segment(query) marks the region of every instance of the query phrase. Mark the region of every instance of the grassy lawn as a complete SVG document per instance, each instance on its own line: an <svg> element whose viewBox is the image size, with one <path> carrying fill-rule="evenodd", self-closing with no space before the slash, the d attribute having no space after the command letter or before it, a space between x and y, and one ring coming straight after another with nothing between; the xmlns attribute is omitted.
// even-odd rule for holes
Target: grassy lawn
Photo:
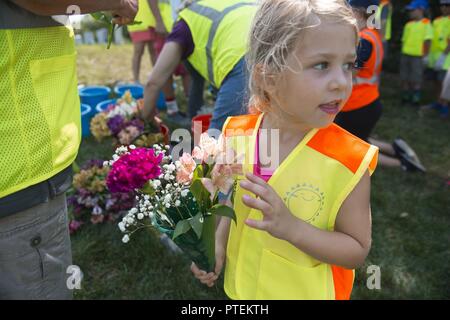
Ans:
<svg viewBox="0 0 450 320"><path fill-rule="evenodd" d="M426 174L407 173L397 169L378 168L372 179L373 245L365 266L358 270L352 299L450 299L450 264L449 235L450 225L450 189L445 183L450 177L450 122L439 118L436 113L421 113L414 109L399 106L400 81L396 75L388 75L383 78L382 89L384 113L375 130L375 137L389 142L400 136L413 146L428 170ZM160 243L158 236L150 231L138 234L126 245L121 242L122 235L116 225L106 224L99 226L86 226L72 237L73 262L81 268L85 276L81 289L74 294L77 299L219 299L226 298L220 281L214 288L206 288L193 278L189 270L189 262L182 257L171 253ZM118 81L128 81L132 80L131 67L132 46L112 47L110 51L98 46L78 46L79 83L90 84L112 84ZM91 138L87 138L82 143L77 163L93 158L109 159L111 151L109 143L98 144ZM381 290L369 290L366 285L369 275L366 268L371 265L379 266L381 271ZM141 79L145 81L145 75L151 68L148 55L143 60Z"/></svg>

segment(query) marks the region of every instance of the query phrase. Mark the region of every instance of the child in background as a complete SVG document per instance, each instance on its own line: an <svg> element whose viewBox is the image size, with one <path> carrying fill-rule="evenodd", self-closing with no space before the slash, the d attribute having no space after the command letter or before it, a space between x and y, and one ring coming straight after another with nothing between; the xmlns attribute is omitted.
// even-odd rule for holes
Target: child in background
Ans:
<svg viewBox="0 0 450 320"><path fill-rule="evenodd" d="M171 33L174 24L173 9L171 2L168 0L149 0L150 8L156 20L155 27L156 35L154 43L154 49L157 58L161 52L167 37ZM184 127L187 123L187 119L183 116L181 116L175 94L173 77L170 77L162 89L165 96L165 100L167 109L167 113L171 121L177 122ZM184 92L187 99L189 99L190 87L190 78L189 74L181 62L174 71L173 76L178 76L182 78Z"/></svg>
<svg viewBox="0 0 450 320"><path fill-rule="evenodd" d="M436 18L433 22L433 34L434 36L431 45L429 67L432 71L436 92L437 101L425 107L427 109L435 109L440 111L442 117L447 117L449 112L448 107L445 103L446 102L438 97L443 89L442 85L447 71L450 67L450 0L440 0L440 9L442 16Z"/></svg>
<svg viewBox="0 0 450 320"><path fill-rule="evenodd" d="M333 123L336 114L341 110L351 93L353 67L355 63L358 29L351 10L345 0L266 0L261 2L250 33L248 60L250 73L251 108L259 113L228 118L223 128L227 146L245 151L244 172L248 173L239 177L234 202L237 224L227 218L221 217L216 233L216 271L207 273L192 263L191 270L202 283L212 286L219 276L226 256L225 291L231 299L349 299L352 290L355 268L363 264L371 245L370 176L375 169L378 149L354 136Z"/></svg>
<svg viewBox="0 0 450 320"><path fill-rule="evenodd" d="M410 20L405 26L402 37L402 54L400 64L400 75L403 85L402 104L406 104L410 103L415 106L420 106L422 82L424 66L428 65L430 47L433 36L433 30L430 20L424 17L425 11L428 7L428 0L413 0L406 8L409 12Z"/></svg>
<svg viewBox="0 0 450 320"><path fill-rule="evenodd" d="M416 154L407 144L403 139L396 139L392 144L370 138L370 135L381 116L382 112L382 105L380 97L379 87L380 75L382 70L383 52L383 48L382 39L378 31L372 27L368 27L368 20L371 16L367 9L378 4L379 0L348 0L351 6L358 23L360 30L360 41L357 51L357 64L358 71L353 77L353 85L352 94L342 110L337 116L335 122L340 126L361 139L371 143L380 148L379 164L385 166L402 168L408 171L425 170Z"/></svg>
<svg viewBox="0 0 450 320"><path fill-rule="evenodd" d="M152 66L156 64L156 56L154 48L154 42L156 38L155 26L156 24L155 19L149 7L147 0L139 0L139 8L135 20L137 21L141 21L141 24L127 26L134 49L132 61L132 69L134 81L136 83L140 83L140 73L142 57L147 46Z"/></svg>

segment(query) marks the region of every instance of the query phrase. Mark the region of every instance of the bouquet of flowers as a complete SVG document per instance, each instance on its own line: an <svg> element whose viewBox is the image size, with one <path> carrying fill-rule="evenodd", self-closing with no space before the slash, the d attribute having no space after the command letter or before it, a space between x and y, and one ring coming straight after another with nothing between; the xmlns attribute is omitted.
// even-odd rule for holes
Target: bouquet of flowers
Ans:
<svg viewBox="0 0 450 320"><path fill-rule="evenodd" d="M192 154L184 153L180 159L175 162L169 153L169 146L163 146L155 144L152 148L122 147L118 149L110 162L111 168L107 178L107 186L113 192L134 192L136 196L137 206L133 207L118 225L124 235L122 241L127 243L133 233L142 228L152 227L167 235L182 249L184 253L202 269L212 271L215 264L215 238L216 216L226 216L235 220L235 214L233 209L219 202L218 195L219 191L225 194L229 194L233 199L235 187L235 175L241 172L242 168L234 154L226 151L224 139L215 140L205 133L200 136L199 146L195 147Z"/></svg>
<svg viewBox="0 0 450 320"><path fill-rule="evenodd" d="M106 187L106 178L109 171L109 166L103 166L103 161L97 160L90 160L83 166L81 170L74 175L72 194L68 199L68 204L71 209L73 218L68 225L72 234L85 223L89 221L94 224L98 224L107 221L115 221L123 212L127 211L134 206L134 197L132 193L110 193Z"/></svg>
<svg viewBox="0 0 450 320"><path fill-rule="evenodd" d="M167 139L168 135L168 130L157 118L155 122L159 122L159 128L157 128L153 122L143 121L140 110L141 111L143 107L143 101L134 99L129 91L126 91L122 97L114 104L109 105L105 111L99 113L91 119L90 129L93 135L98 141L102 141L106 137L113 137L115 146L133 144L137 146L151 146L156 143L160 143Z"/></svg>

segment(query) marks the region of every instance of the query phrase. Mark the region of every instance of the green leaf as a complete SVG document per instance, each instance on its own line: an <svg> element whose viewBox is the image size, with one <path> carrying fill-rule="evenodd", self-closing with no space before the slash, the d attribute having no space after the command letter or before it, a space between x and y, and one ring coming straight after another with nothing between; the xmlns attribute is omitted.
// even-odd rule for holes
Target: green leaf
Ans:
<svg viewBox="0 0 450 320"><path fill-rule="evenodd" d="M74 161L72 164L72 169L74 173L78 173L80 172L80 168L76 162Z"/></svg>
<svg viewBox="0 0 450 320"><path fill-rule="evenodd" d="M116 24L112 23L114 24L111 24L109 28L108 41L107 49L110 49L112 43L114 31L116 27Z"/></svg>
<svg viewBox="0 0 450 320"><path fill-rule="evenodd" d="M204 187L200 179L195 179L197 180L193 180L192 185L191 183L190 190L191 192L195 198L199 203L202 202L202 195Z"/></svg>
<svg viewBox="0 0 450 320"><path fill-rule="evenodd" d="M228 217L232 219L236 224L236 217L234 209L233 209L228 206L221 204L215 204L209 211L213 214Z"/></svg>
<svg viewBox="0 0 450 320"><path fill-rule="evenodd" d="M155 193L155 192L154 188L150 185L149 180L143 187L141 190L146 194L150 195L154 195Z"/></svg>
<svg viewBox="0 0 450 320"><path fill-rule="evenodd" d="M200 239L202 235L203 225L204 220L203 216L201 212L199 212L193 217L188 220L194 231L199 239Z"/></svg>
<svg viewBox="0 0 450 320"><path fill-rule="evenodd" d="M203 165L202 167L202 165L198 165L194 171L193 174L193 180L196 180L204 177Z"/></svg>
<svg viewBox="0 0 450 320"><path fill-rule="evenodd" d="M172 240L176 239L179 236L187 232L191 229L191 226L188 220L182 220L178 222L174 231L174 233L172 237Z"/></svg>

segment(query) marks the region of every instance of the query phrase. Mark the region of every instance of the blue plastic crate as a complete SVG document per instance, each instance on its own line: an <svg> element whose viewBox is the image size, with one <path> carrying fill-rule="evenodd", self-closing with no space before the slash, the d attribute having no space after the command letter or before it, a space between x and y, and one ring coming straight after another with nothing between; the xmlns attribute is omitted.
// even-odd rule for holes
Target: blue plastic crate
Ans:
<svg viewBox="0 0 450 320"><path fill-rule="evenodd" d="M86 137L90 135L90 122L92 118L92 109L89 105L85 104L81 104L81 115L82 133L82 137Z"/></svg>
<svg viewBox="0 0 450 320"><path fill-rule="evenodd" d="M97 104L110 98L111 90L109 87L105 86L88 86L80 89L79 90L79 94L81 99L81 103L90 105L91 107L93 112L95 112L95 108Z"/></svg>
<svg viewBox="0 0 450 320"><path fill-rule="evenodd" d="M123 84L121 85L117 85L114 89L114 91L119 98L123 96L124 93L128 90L129 90L131 94L134 99L139 99L143 98L144 91L144 87L142 85L136 84Z"/></svg>

